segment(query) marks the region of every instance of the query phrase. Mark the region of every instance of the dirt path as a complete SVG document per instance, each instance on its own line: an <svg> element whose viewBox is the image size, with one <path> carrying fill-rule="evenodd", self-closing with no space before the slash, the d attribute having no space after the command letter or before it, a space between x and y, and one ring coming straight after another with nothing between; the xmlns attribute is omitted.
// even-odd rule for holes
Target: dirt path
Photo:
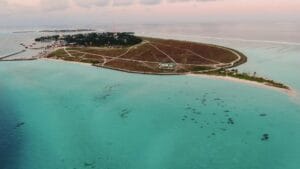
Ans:
<svg viewBox="0 0 300 169"><path fill-rule="evenodd" d="M235 63L239 62L242 58L240 54L231 49L219 46L211 45L209 45L207 46L216 47L220 49L226 50L232 53L237 56L237 59L229 63L226 64L228 64L231 65L227 67L231 67L234 66Z"/></svg>
<svg viewBox="0 0 300 169"><path fill-rule="evenodd" d="M105 59L109 59L109 61L114 60L118 60L131 61L141 63L151 63L158 64L162 62L146 61L132 59L120 58L109 56L102 55L85 52L81 52L76 50L69 50L72 51L77 52L77 53L89 55L93 55L101 57L105 60ZM207 64L186 64L176 63L180 66L184 65L193 66L207 66Z"/></svg>
<svg viewBox="0 0 300 169"><path fill-rule="evenodd" d="M70 50L68 51L73 51L84 55L80 56L83 57L87 55L92 55L101 57L104 61L104 64L107 60L107 57L110 57L108 56L97 54L91 53L78 51L76 50Z"/></svg>
<svg viewBox="0 0 300 169"><path fill-rule="evenodd" d="M210 62L217 63L213 65L215 66L220 65L224 64L224 63L211 59L206 58L199 54L194 52L194 51L187 49L185 49L177 47L173 47L173 46L160 43L159 44L161 45L174 48L186 51L193 54L198 57Z"/></svg>
<svg viewBox="0 0 300 169"><path fill-rule="evenodd" d="M156 46L154 45L150 42L149 41L149 45L153 47L164 55L168 57L173 63L177 64L177 62L169 55L160 49Z"/></svg>
<svg viewBox="0 0 300 169"><path fill-rule="evenodd" d="M173 70L176 71L181 68L185 68L187 66L209 66L213 69L199 71L197 71L202 73L220 69L221 68L231 67L242 59L242 58L239 53L231 49L219 46L211 45L207 45L209 46L222 49L230 52L237 56L237 59L229 63L225 63L212 59L207 58L189 49L185 49L178 47L174 47L175 48L182 50L194 55L195 56L207 61L212 64L191 64L177 63L174 58L154 44L147 40L146 40L141 43L130 47L123 53L117 56L109 56L98 54L86 52L82 52L79 50L68 50L65 48L63 48L66 53L67 53L69 57L75 57L69 52L76 52L81 54L83 55L79 58L83 58L87 55L92 55L100 57L103 59L103 64L102 62L101 66L105 67L106 64L113 61L118 60L128 61L140 63L147 65L148 64L156 64L158 65L162 63L158 61L148 61L142 60L128 59L124 57L122 57L126 55L133 49L143 45L148 44L156 50L165 56L172 62L176 64L176 68ZM161 45L167 46L172 48L173 46L170 45L159 43Z"/></svg>
<svg viewBox="0 0 300 169"><path fill-rule="evenodd" d="M127 54L134 48L136 48L143 45L147 43L148 42L144 41L142 43L134 45L134 46L129 47L127 51L120 55L115 57L111 57L113 58L109 60L106 59L102 65L103 66L109 62L113 61L117 59L119 59Z"/></svg>
<svg viewBox="0 0 300 169"><path fill-rule="evenodd" d="M224 65L224 63L214 60L210 59L204 57L199 54L198 54L191 50L187 49L184 49L187 51L207 61L209 61L217 64L213 64L215 65L213 66Z"/></svg>
<svg viewBox="0 0 300 169"><path fill-rule="evenodd" d="M65 53L68 53L66 54L70 57L74 57L74 56L70 54L68 50L67 51L65 46L63 49Z"/></svg>

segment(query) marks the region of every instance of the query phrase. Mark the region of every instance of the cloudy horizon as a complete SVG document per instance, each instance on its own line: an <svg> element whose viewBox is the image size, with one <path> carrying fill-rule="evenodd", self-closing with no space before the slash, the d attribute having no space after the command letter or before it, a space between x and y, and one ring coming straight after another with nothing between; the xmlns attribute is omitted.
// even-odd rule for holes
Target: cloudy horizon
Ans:
<svg viewBox="0 0 300 169"><path fill-rule="evenodd" d="M0 24L3 26L27 26L32 25L37 26L41 25L84 24L119 23L166 23L189 22L193 23L202 22L225 21L264 21L268 20L281 22L296 21L300 19L300 0L270 0L260 1L262 0L0 0Z"/></svg>

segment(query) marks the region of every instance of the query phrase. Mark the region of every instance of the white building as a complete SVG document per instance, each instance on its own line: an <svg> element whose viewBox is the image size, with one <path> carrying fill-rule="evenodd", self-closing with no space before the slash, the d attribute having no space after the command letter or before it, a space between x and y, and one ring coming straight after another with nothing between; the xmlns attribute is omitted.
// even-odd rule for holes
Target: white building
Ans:
<svg viewBox="0 0 300 169"><path fill-rule="evenodd" d="M165 69L172 70L176 68L176 63L160 63L159 66L160 69Z"/></svg>

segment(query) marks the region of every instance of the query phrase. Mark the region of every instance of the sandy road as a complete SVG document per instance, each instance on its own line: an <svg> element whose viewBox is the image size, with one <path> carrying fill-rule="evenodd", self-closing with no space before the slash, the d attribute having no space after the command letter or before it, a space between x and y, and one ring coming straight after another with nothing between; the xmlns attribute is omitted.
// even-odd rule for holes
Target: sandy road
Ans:
<svg viewBox="0 0 300 169"><path fill-rule="evenodd" d="M161 53L169 58L173 63L177 64L177 62L169 55L160 49L156 46L154 45L150 42L149 41L149 45L150 45Z"/></svg>
<svg viewBox="0 0 300 169"><path fill-rule="evenodd" d="M231 49L219 46L211 45L207 45L213 47L217 47L221 49L226 50L232 53L237 56L237 59L229 63L225 63L215 60L204 57L201 55L193 51L188 49L184 49L176 47L177 49L184 50L200 58L215 64L189 64L177 63L174 58L158 47L154 44L146 40L141 43L130 47L123 53L117 56L113 57L114 56L109 56L98 54L91 53L87 52L83 52L76 50L68 50L64 47L65 52L71 57L75 57L68 51L72 51L83 54L83 56L88 55L92 55L101 57L103 60L103 64L102 62L101 66L106 66L104 65L115 60L131 61L134 62L145 64L149 63L150 64L161 64L161 62L151 61L147 61L131 59L123 58L122 57L126 55L133 49L143 45L148 44L159 52L164 55L170 60L177 65L176 70L181 67L184 68L184 66L209 66L207 65L214 67L214 69L213 69L201 71L198 72L203 72L217 70L221 68L232 67L236 63L241 60L241 58L240 54ZM173 46L159 43L162 45L169 46L167 47L171 47Z"/></svg>

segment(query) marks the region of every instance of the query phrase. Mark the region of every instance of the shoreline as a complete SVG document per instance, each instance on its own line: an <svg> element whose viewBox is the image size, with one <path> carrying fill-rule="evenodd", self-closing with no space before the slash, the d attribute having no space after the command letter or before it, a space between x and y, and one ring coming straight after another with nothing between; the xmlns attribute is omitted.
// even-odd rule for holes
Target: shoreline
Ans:
<svg viewBox="0 0 300 169"><path fill-rule="evenodd" d="M61 62L61 63L65 62L73 64L78 64L88 66L94 66L90 63L76 62L72 61L68 61L60 59L48 58L40 58L36 60L52 61L57 62Z"/></svg>
<svg viewBox="0 0 300 169"><path fill-rule="evenodd" d="M196 42L179 41L177 40L146 37L140 37L143 43L148 43L156 49L155 49L176 64L172 66L166 65L167 68L171 67L172 72L164 70L156 65L147 65L145 60L138 61L133 59L128 60L132 62L123 61L115 62L115 64L106 64L115 58L119 59L128 53L132 47L128 48L126 52L116 56L112 59L110 55L104 54L95 54L92 52L81 52L79 56L70 54L66 49L67 46L55 48L50 52L42 57L38 57L41 59L48 60L64 61L66 62L97 67L129 73L153 75L180 75L209 77L215 79L228 80L236 82L249 84L262 87L276 89L277 91L281 91L290 95L293 93L290 87L281 83L261 77L252 76L246 73L238 73L238 70L228 70L226 69L235 67L247 62L247 57L242 53L234 49L226 47L211 44L207 44ZM181 65L174 60L174 58L157 47L160 43L164 44L168 46L173 45L176 50L179 46L181 50L189 50L191 49L182 48L182 43L189 43L194 44L193 48L198 47L205 48L202 50L208 52L216 48L220 49L225 50L224 54L224 58L231 59L230 62L216 60L208 61L215 62L212 66L210 62L206 65L210 65L210 69L199 67L199 64L191 66ZM85 55L93 55L96 59L96 60L86 59ZM195 53L195 57L203 59L208 59ZM161 59L155 62L155 64L161 64ZM50 38L48 37L42 37L39 39L46 38ZM226 52L230 53L227 57ZM132 58L131 55L126 57ZM57 51L61 49L64 51ZM169 48L164 50L170 50ZM137 61L138 65L135 65ZM141 64L145 64L142 67Z"/></svg>
<svg viewBox="0 0 300 169"><path fill-rule="evenodd" d="M129 73L139 74L148 75L171 76L173 75L186 76L200 77L203 78L219 80L229 81L237 83L240 83L256 87L268 89L273 90L287 94L287 95L292 97L297 95L297 92L291 88L289 89L285 89L272 86L257 82L248 80L240 79L228 76L222 76L203 74L183 73L179 74L181 73L174 74L176 73L171 74L157 73L147 73L135 71L131 71L120 69L111 68L109 67L95 66L90 63L77 62L73 61L68 61L60 59L46 58L40 58L39 60L62 62L74 64L76 64L88 66L99 68L101 68Z"/></svg>
<svg viewBox="0 0 300 169"><path fill-rule="evenodd" d="M294 89L290 88L290 89L279 88L274 86L266 85L266 84L248 80L240 79L228 76L219 76L215 75L201 74L196 74L190 73L186 75L188 76L201 77L203 78L219 80L229 81L237 83L241 83L244 84L261 88L269 89L284 93L290 96L294 96L298 94L297 93Z"/></svg>
<svg viewBox="0 0 300 169"><path fill-rule="evenodd" d="M39 58L39 60L45 60L52 61L65 62L74 64L78 64L82 65L89 66L97 68L102 68L116 71L135 74L153 75L162 75L160 76L169 75L186 75L186 73L162 73L150 72L146 72L132 71L124 69L111 67L105 66L100 66L94 65L91 63L80 62L74 61L70 61L61 59L49 58Z"/></svg>

